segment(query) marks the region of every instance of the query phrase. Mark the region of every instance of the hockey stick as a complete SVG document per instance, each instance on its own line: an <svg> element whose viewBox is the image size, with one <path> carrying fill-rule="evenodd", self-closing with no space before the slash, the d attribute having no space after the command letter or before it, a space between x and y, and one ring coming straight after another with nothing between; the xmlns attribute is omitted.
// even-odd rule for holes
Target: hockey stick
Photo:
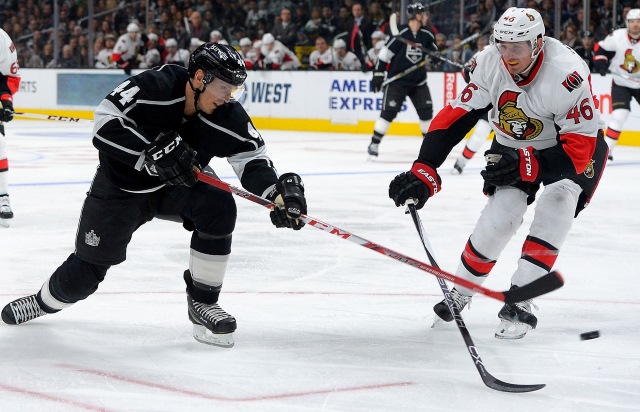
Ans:
<svg viewBox="0 0 640 412"><path fill-rule="evenodd" d="M399 35L399 30L397 24L397 16L394 12L390 17L389 25L392 34L395 38L404 43L411 46L419 49L428 55L448 63L463 70L464 65L453 61L419 44L413 42Z"/></svg>
<svg viewBox="0 0 640 412"><path fill-rule="evenodd" d="M353 234L329 224L303 214L300 219L308 225L357 244L438 277L441 277L454 283L503 302L512 303L524 301L560 288L564 282L560 274L556 272L552 272L531 283L515 289L500 292L491 290L422 262ZM271 201L244 190L236 187L204 173L196 171L196 177L200 181L256 203L270 209L276 206Z"/></svg>
<svg viewBox="0 0 640 412"><path fill-rule="evenodd" d="M63 122L72 123L93 123L93 119L79 118L64 116L52 115L32 113L22 112L15 112L14 115L15 116L27 119L47 120Z"/></svg>
<svg viewBox="0 0 640 412"><path fill-rule="evenodd" d="M478 350L473 341L459 310L452 299L447 284L443 278L438 277L438 282L445 299L445 301L454 318L456 324L478 371L482 380L486 386L497 391L508 392L516 392L518 393L535 391L547 386L544 384L518 385L502 381L491 375L486 369L480 357ZM431 250L431 247L416 209L413 198L407 201L407 207L426 253L430 262L434 267L439 268Z"/></svg>
<svg viewBox="0 0 640 412"><path fill-rule="evenodd" d="M408 68L401 72L386 80L382 83L381 87L383 87L391 83L396 80L405 76L421 67L423 67L426 63L425 59L421 61L421 62L415 65Z"/></svg>

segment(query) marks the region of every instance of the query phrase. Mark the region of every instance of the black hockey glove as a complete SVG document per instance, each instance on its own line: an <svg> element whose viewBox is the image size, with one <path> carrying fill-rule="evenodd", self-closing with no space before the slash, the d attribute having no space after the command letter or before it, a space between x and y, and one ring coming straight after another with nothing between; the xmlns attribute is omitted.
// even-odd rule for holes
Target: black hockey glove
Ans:
<svg viewBox="0 0 640 412"><path fill-rule="evenodd" d="M399 174L392 180L389 186L389 196L395 203L398 207L404 205L408 199L416 199L416 208L421 209L429 198L441 190L441 179L434 168L426 164L416 161L410 171Z"/></svg>
<svg viewBox="0 0 640 412"><path fill-rule="evenodd" d="M294 173L284 173L279 179L274 192L268 196L268 199L274 202L277 206L270 213L271 220L274 225L279 228L285 227L300 230L305 224L300 218L301 214L307 214L307 208L306 200L304 196L304 186L300 176Z"/></svg>
<svg viewBox="0 0 640 412"><path fill-rule="evenodd" d="M8 122L12 120L15 112L14 111L13 105L11 100L9 99L2 99L1 102L2 106L2 110L0 114L0 121L3 122Z"/></svg>
<svg viewBox="0 0 640 412"><path fill-rule="evenodd" d="M194 171L201 169L196 159L196 152L186 144L179 134L173 131L161 135L155 141L149 144L145 151L145 155L146 161L143 165L151 175L157 175L164 184L168 185L183 185L189 187L193 186L197 181Z"/></svg>
<svg viewBox="0 0 640 412"><path fill-rule="evenodd" d="M539 173L538 151L529 146L528 147L517 149L509 149L502 151L489 150L485 152L485 158L487 165L481 174L486 182L498 186L507 186L515 184L521 181L529 183L538 183Z"/></svg>
<svg viewBox="0 0 640 412"><path fill-rule="evenodd" d="M380 71L375 71L373 75L371 82L371 90L375 93L379 92L382 88L382 85L384 81L385 73Z"/></svg>
<svg viewBox="0 0 640 412"><path fill-rule="evenodd" d="M593 70L591 71L598 73L603 76L607 74L609 63L609 61L607 57L603 55L596 55L594 56L593 57Z"/></svg>

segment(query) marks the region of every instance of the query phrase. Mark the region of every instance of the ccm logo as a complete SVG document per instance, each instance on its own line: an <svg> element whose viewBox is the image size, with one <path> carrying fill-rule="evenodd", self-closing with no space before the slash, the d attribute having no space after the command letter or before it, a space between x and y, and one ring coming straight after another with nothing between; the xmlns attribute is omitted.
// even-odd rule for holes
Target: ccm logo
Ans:
<svg viewBox="0 0 640 412"><path fill-rule="evenodd" d="M156 161L162 158L166 155L173 151L180 143L182 140L181 136L178 135L175 140L166 146L160 151L156 152L152 156L155 162Z"/></svg>
<svg viewBox="0 0 640 412"><path fill-rule="evenodd" d="M428 172L421 168L420 167L417 171L427 179L431 184L433 188L433 192L434 194L438 192L438 184L434 177L428 173Z"/></svg>

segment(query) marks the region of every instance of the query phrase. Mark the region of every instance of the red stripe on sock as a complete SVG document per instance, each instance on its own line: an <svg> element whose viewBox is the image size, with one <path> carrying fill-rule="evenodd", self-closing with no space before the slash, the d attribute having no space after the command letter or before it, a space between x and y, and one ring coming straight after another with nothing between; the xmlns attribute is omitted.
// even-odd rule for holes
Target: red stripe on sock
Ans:
<svg viewBox="0 0 640 412"><path fill-rule="evenodd" d="M553 267L558 256L558 250L550 245L545 245L532 238L527 238L523 244L522 253L522 257L533 263L539 262L538 266L544 267L549 270Z"/></svg>
<svg viewBox="0 0 640 412"><path fill-rule="evenodd" d="M618 140L621 133L621 131L617 131L610 128L608 128L605 136L615 140Z"/></svg>
<svg viewBox="0 0 640 412"><path fill-rule="evenodd" d="M474 156L476 152L472 151L466 147L465 147L462 154L465 158L470 159Z"/></svg>
<svg viewBox="0 0 640 412"><path fill-rule="evenodd" d="M0 159L0 172L7 171L8 171L9 166L8 159Z"/></svg>
<svg viewBox="0 0 640 412"><path fill-rule="evenodd" d="M465 249L462 255L462 259L466 266L473 271L475 276L486 276L492 269L495 266L496 262L495 260L491 260L479 255L474 249L469 240L465 247Z"/></svg>

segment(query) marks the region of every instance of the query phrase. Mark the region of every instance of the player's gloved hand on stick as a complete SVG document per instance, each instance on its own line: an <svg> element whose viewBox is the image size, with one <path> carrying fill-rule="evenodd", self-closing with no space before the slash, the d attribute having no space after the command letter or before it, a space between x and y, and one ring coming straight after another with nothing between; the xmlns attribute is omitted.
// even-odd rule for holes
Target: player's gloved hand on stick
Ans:
<svg viewBox="0 0 640 412"><path fill-rule="evenodd" d="M148 145L145 151L145 155L146 161L144 166L149 174L158 176L162 182L168 185L183 185L189 187L193 186L197 181L194 169L199 170L200 166L196 159L196 152L191 148L187 144L177 132L173 131L160 135L156 140Z"/></svg>
<svg viewBox="0 0 640 412"><path fill-rule="evenodd" d="M306 200L304 196L304 186L301 177L294 173L285 173L279 177L275 191L266 198L275 203L278 207L273 208L270 214L271 220L274 225L279 228L291 228L295 230L299 230L306 224L300 218L301 214L307 214L307 208Z"/></svg>
<svg viewBox="0 0 640 412"><path fill-rule="evenodd" d="M15 112L13 106L11 98L4 98L6 99L1 99L2 109L1 113L0 114L0 121L4 122L8 122L12 120Z"/></svg>
<svg viewBox="0 0 640 412"><path fill-rule="evenodd" d="M485 181L496 186L505 186L512 185L520 181L525 182L534 183L538 182L539 172L538 151L531 146L518 149L510 149L502 151L491 150L485 151L485 158L487 165L481 174Z"/></svg>
<svg viewBox="0 0 640 412"><path fill-rule="evenodd" d="M371 90L376 93L380 91L382 88L382 83L383 85L385 75L384 72L381 72L377 71L379 72L374 72L371 82Z"/></svg>
<svg viewBox="0 0 640 412"><path fill-rule="evenodd" d="M605 56L599 55L597 55L593 57L593 70L591 71L598 73L603 76L605 76L606 75L608 70L609 62L608 58Z"/></svg>
<svg viewBox="0 0 640 412"><path fill-rule="evenodd" d="M416 208L421 209L429 198L441 190L441 179L434 168L426 164L416 161L410 171L399 174L391 181L389 188L389 197L394 201L396 206L401 206L405 204L407 200L411 198L417 200Z"/></svg>

